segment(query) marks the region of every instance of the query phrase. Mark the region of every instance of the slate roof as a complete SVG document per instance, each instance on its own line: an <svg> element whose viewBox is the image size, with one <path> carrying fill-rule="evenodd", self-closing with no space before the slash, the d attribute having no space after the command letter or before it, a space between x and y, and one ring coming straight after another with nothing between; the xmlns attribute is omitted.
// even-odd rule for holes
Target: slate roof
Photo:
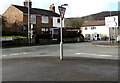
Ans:
<svg viewBox="0 0 120 83"><path fill-rule="evenodd" d="M99 20L97 21L89 21L85 23L82 25L83 27L88 26L101 26L105 25L105 20Z"/></svg>
<svg viewBox="0 0 120 83"><path fill-rule="evenodd" d="M30 14L40 15L49 16L60 17L60 15L52 11L43 9L34 8L30 8ZM23 6L13 5L14 6L20 10L24 13L26 13L27 15L28 11L28 8Z"/></svg>

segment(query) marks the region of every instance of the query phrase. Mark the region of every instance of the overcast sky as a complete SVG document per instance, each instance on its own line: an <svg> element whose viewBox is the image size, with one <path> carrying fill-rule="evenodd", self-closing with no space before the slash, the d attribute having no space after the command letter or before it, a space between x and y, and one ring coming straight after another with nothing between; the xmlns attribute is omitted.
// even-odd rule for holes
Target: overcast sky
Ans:
<svg viewBox="0 0 120 83"><path fill-rule="evenodd" d="M54 3L54 4L56 7L56 12L59 13L58 10L58 6L62 4L66 3L69 5L67 6L66 7L66 12L65 17L80 17L96 13L104 11L117 11L118 9L118 3L120 0L31 0L32 2L32 7L35 8L47 9L48 10L50 5ZM1 0L0 3L0 14L3 14L11 4L18 5L19 5L23 6L23 2L26 0Z"/></svg>

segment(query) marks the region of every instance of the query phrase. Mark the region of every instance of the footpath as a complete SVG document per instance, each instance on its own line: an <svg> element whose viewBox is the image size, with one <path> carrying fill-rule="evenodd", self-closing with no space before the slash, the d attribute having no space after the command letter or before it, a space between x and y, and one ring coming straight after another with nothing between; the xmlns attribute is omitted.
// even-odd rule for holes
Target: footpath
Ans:
<svg viewBox="0 0 120 83"><path fill-rule="evenodd" d="M107 47L111 47L120 48L120 43L110 43L107 41L99 41L96 43L94 43L90 45L96 46Z"/></svg>

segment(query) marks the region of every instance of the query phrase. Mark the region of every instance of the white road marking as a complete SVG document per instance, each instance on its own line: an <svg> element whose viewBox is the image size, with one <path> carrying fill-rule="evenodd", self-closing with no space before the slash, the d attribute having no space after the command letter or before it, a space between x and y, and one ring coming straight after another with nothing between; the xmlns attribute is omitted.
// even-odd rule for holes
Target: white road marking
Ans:
<svg viewBox="0 0 120 83"><path fill-rule="evenodd" d="M23 52L21 53L15 53L7 55L2 55L3 57L7 56L11 56L20 55L24 55L30 53L28 52Z"/></svg>
<svg viewBox="0 0 120 83"><path fill-rule="evenodd" d="M113 55L108 55L98 54L86 53L76 53L76 55L84 54L85 55L89 55L100 56L111 56Z"/></svg>
<svg viewBox="0 0 120 83"><path fill-rule="evenodd" d="M2 55L4 57L7 55Z"/></svg>

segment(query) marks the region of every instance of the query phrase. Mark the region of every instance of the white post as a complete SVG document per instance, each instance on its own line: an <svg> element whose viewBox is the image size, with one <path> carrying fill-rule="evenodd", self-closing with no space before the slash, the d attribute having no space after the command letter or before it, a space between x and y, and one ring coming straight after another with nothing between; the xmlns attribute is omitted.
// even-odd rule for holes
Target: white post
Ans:
<svg viewBox="0 0 120 83"><path fill-rule="evenodd" d="M68 4L64 4L60 6L58 6L60 14L61 19L61 23L60 34L60 41L61 39L60 44L60 60L63 60L63 40L62 36L63 34L62 33L63 29L62 31L63 26L62 22L63 20L66 8L62 7L63 6L68 6Z"/></svg>
<svg viewBox="0 0 120 83"><path fill-rule="evenodd" d="M61 19L61 23L60 34L61 39L60 37L61 40L60 43L60 60L63 60L63 43L62 39L63 41L62 36L62 16Z"/></svg>
<svg viewBox="0 0 120 83"><path fill-rule="evenodd" d="M110 35L111 31L110 33L110 27L108 27L109 29L109 43L111 43L111 33Z"/></svg>
<svg viewBox="0 0 120 83"><path fill-rule="evenodd" d="M114 43L116 43L116 27L114 27L114 40L115 38Z"/></svg>

